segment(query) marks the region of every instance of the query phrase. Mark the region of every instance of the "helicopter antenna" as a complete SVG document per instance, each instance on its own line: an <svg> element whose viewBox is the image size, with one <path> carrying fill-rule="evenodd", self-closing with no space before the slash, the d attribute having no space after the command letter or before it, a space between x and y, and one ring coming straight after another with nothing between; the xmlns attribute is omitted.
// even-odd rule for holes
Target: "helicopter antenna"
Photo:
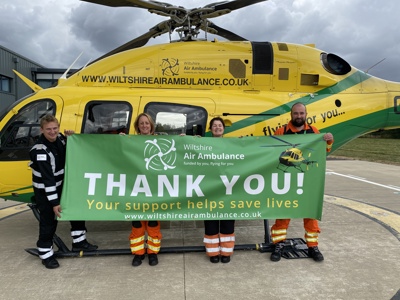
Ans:
<svg viewBox="0 0 400 300"><path fill-rule="evenodd" d="M59 79L59 80L62 79L67 79L67 75L70 70L76 62L81 56L83 53L82 51L81 53L70 66Z"/></svg>
<svg viewBox="0 0 400 300"><path fill-rule="evenodd" d="M369 70L376 66L385 60L387 58L383 58L383 59L373 65L364 72L368 74Z"/></svg>
<svg viewBox="0 0 400 300"><path fill-rule="evenodd" d="M82 68L82 69L86 68L86 67L90 62L92 58L90 58L87 62Z"/></svg>

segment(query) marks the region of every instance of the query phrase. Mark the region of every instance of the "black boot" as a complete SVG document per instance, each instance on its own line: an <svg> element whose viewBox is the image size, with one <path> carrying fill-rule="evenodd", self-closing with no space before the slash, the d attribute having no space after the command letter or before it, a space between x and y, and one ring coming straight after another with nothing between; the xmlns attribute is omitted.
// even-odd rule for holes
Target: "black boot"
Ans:
<svg viewBox="0 0 400 300"><path fill-rule="evenodd" d="M230 256L221 256L221 262L224 263L229 263L230 261Z"/></svg>
<svg viewBox="0 0 400 300"><path fill-rule="evenodd" d="M218 255L216 256L211 256L210 258L210 262L213 263L218 263L219 261L219 256Z"/></svg>
<svg viewBox="0 0 400 300"><path fill-rule="evenodd" d="M143 261L145 257L144 253L143 255L135 255L132 262L132 266L137 267L135 266L140 266L142 263L142 259Z"/></svg>
<svg viewBox="0 0 400 300"><path fill-rule="evenodd" d="M152 266L154 266L158 264L158 261L157 254L148 254L149 261L149 265Z"/></svg>
<svg viewBox="0 0 400 300"><path fill-rule="evenodd" d="M93 251L97 250L98 246L96 245L90 244L87 240L83 240L83 241L77 243L73 243L72 246L72 250L73 252L86 251Z"/></svg>
<svg viewBox="0 0 400 300"><path fill-rule="evenodd" d="M54 255L47 258L42 260L42 264L47 268L50 269L54 269L59 267L59 263L58 262L55 258L54 256Z"/></svg>
<svg viewBox="0 0 400 300"><path fill-rule="evenodd" d="M309 247L308 250L308 255L315 261L319 262L324 260L324 258L321 252L319 251L318 246L313 246L315 247Z"/></svg>

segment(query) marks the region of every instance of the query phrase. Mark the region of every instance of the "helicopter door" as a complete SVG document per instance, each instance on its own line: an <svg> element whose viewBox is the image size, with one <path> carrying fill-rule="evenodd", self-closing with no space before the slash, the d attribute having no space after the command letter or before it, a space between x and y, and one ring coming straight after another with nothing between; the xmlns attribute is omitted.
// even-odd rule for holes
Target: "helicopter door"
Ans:
<svg viewBox="0 0 400 300"><path fill-rule="evenodd" d="M289 49L289 47L293 47L292 45L288 45L285 43L278 43L278 50L274 50L273 80L272 85L274 91L296 92L298 88L298 66L297 51L292 51L295 49Z"/></svg>
<svg viewBox="0 0 400 300"><path fill-rule="evenodd" d="M26 102L22 101L18 103L8 111L8 115L4 116L4 120L9 119L0 134L0 197L7 199L25 202L30 202L30 198L32 194L32 187L31 170L28 164L30 159L29 152L32 147L39 137L40 133L40 118L47 114L52 114L56 116L60 122L63 108L63 100L59 97L54 97L50 98L35 100L30 99Z"/></svg>
<svg viewBox="0 0 400 300"><path fill-rule="evenodd" d="M153 119L156 125L156 134L161 135L176 135L181 134L205 136L208 115L215 113L215 104L213 100L209 99L179 99L175 98L170 100L167 98L150 98L147 97L142 99L141 103L144 112L149 114ZM195 103L198 105L186 104L188 103Z"/></svg>

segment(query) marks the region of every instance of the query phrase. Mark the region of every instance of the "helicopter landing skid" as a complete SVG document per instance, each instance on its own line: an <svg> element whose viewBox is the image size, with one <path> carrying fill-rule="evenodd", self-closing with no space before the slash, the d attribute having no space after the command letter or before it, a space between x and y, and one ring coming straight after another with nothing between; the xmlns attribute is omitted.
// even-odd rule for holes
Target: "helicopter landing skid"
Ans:
<svg viewBox="0 0 400 300"><path fill-rule="evenodd" d="M279 163L277 167L277 169L278 169L286 173L289 167L293 167L299 171L300 172L304 173L304 170L299 166L293 166L295 165L289 166L284 165L281 163ZM280 166L282 165L285 167Z"/></svg>
<svg viewBox="0 0 400 300"><path fill-rule="evenodd" d="M59 258L64 257L102 256L105 255L132 255L131 250L129 249L103 249L92 251L71 251L65 244L60 237L55 234L53 238L53 242L57 246L58 250L54 252L55 257ZM301 239L287 239L282 257L287 258L307 258L308 256L306 243ZM264 226L265 234L264 243L256 244L243 244L235 245L234 250L257 250L262 253L267 252L273 252L274 246L271 240L269 229L268 220L264 219ZM199 252L205 252L205 246L180 246L178 247L161 247L159 254L160 253L176 253ZM40 221L40 214L35 204L28 204L37 220ZM38 248L28 248L24 250L35 256L39 256Z"/></svg>

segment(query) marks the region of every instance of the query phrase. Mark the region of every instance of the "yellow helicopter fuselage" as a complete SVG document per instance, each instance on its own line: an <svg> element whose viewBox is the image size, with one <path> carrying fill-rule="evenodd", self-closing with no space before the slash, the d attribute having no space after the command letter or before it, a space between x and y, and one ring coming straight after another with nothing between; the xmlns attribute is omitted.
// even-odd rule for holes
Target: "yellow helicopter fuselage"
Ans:
<svg viewBox="0 0 400 300"><path fill-rule="evenodd" d="M332 132L335 140L333 151L349 141L368 132L400 127L400 84L379 79L352 67L339 57L317 49L313 46L281 43L239 41L235 42L214 42L200 41L180 42L142 47L113 55L91 64L65 79L60 79L57 86L40 90L17 102L0 120L0 197L27 202L32 193L28 153L39 133L38 124L39 118L45 113L54 113L60 121L61 129L73 129L77 133L119 133L134 134L133 122L138 113L147 112L156 120L159 134L171 134L179 132L209 136L208 123L212 117L221 116L226 123L225 136L264 136L273 135L276 129L286 124L290 119L290 107L298 101L307 105L307 121L323 132Z"/></svg>

